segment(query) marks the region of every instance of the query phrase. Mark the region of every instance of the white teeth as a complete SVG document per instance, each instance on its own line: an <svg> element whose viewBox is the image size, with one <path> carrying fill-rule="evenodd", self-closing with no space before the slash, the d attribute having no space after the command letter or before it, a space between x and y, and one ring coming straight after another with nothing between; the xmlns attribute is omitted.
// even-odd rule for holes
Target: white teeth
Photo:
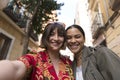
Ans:
<svg viewBox="0 0 120 80"><path fill-rule="evenodd" d="M69 46L73 49L75 49L79 46L75 45Z"/></svg>
<svg viewBox="0 0 120 80"><path fill-rule="evenodd" d="M56 46L60 44L60 43L55 42L51 43Z"/></svg>
<svg viewBox="0 0 120 80"><path fill-rule="evenodd" d="M58 43L51 43L54 45L58 45Z"/></svg>

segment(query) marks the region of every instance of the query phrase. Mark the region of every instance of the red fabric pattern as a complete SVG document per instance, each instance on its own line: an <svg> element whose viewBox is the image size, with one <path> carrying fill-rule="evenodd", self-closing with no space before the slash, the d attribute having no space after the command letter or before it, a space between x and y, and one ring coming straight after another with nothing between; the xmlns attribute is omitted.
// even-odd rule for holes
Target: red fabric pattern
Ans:
<svg viewBox="0 0 120 80"><path fill-rule="evenodd" d="M32 73L32 76L31 80L74 80L73 75L73 74L72 70L70 66L71 62L70 60L65 58L65 57L62 56L60 59L61 59L59 63L59 73L57 77L57 75L54 68L53 64L52 64L49 56L48 53L44 52L38 52L40 53L32 54L28 54L24 56L20 57L20 58L19 60L23 62L24 62L24 63L26 66L28 70L28 71L32 68L30 67L34 67L34 69Z"/></svg>

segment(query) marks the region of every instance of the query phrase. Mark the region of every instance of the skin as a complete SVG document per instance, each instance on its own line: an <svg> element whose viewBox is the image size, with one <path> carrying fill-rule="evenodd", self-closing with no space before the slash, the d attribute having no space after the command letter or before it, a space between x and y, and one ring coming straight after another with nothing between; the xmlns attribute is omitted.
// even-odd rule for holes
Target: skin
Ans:
<svg viewBox="0 0 120 80"><path fill-rule="evenodd" d="M59 70L59 64L58 63L59 59L60 55L59 57L60 53L59 52L62 46L64 41L64 37L60 35L59 36L56 28L55 31L54 29L49 38L49 40L48 53L50 57L54 67L57 74L58 76Z"/></svg>
<svg viewBox="0 0 120 80"><path fill-rule="evenodd" d="M24 75L25 75L26 69L26 68L23 62L19 61L15 60L17 61L2 60L4 61L0 61L0 65L3 65L1 66L0 67L0 80L21 80Z"/></svg>
<svg viewBox="0 0 120 80"><path fill-rule="evenodd" d="M73 27L67 30L67 44L68 48L72 51L71 52L75 54L75 55L81 51L84 45L85 40L81 32L76 28Z"/></svg>
<svg viewBox="0 0 120 80"><path fill-rule="evenodd" d="M3 65L1 66L0 67L0 80L21 80L24 76L26 72L27 69L24 63L20 61L15 60L17 61L2 60L1 62L0 60L0 65ZM59 70L59 66L58 62L59 58L59 50L60 50L62 46L64 41L64 37L60 35L59 36L56 28L51 34L49 38L49 43L48 50L47 51L50 57L55 69L55 70L58 75Z"/></svg>
<svg viewBox="0 0 120 80"><path fill-rule="evenodd" d="M56 28L51 34L49 38L49 44L48 49L51 50L59 52L59 50L60 50L62 46L64 41L64 37L60 35L59 36ZM51 51L50 50L50 52L51 52Z"/></svg>

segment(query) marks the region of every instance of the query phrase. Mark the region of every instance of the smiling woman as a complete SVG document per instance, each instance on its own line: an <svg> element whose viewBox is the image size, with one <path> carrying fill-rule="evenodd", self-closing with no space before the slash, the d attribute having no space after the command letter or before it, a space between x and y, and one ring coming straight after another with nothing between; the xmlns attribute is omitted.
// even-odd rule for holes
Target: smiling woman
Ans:
<svg viewBox="0 0 120 80"><path fill-rule="evenodd" d="M120 75L120 58L111 50L106 47L102 46L98 46L94 48L92 47L88 47L84 45L85 39L85 34L82 28L80 27L82 26L76 25L72 25L70 26L66 29L67 39L67 45L69 49L70 49L72 53L73 52L75 56L74 57L73 65L73 69L75 80L119 80L120 78L119 73Z"/></svg>
<svg viewBox="0 0 120 80"><path fill-rule="evenodd" d="M42 42L41 40L42 45L41 46L45 48L45 50L38 52L37 52L33 54L33 52L27 53L29 54L24 55L21 57L16 61L8 61L8 65L6 61L0 61L0 65L3 65L7 67L0 67L0 75L0 80L4 80L2 78L5 80L8 80L4 78L8 78L11 75L6 73L8 73L6 70L7 68L10 72L9 73L10 73L17 74L13 77L11 77L11 80L14 80L14 77L16 80L20 80L25 76L23 75L27 75L27 80L74 80L73 73L71 67L71 62L68 58L61 56L60 51L64 45L64 44L66 40L66 34L64 26L62 24L55 22L54 23L50 23L46 26L42 36ZM11 66L9 67L9 63ZM29 74L26 74L27 73Z"/></svg>

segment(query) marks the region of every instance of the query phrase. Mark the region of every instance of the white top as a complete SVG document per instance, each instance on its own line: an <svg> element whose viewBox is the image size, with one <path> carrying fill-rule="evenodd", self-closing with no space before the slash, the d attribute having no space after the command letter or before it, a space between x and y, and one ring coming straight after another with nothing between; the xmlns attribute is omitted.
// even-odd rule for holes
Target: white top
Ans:
<svg viewBox="0 0 120 80"><path fill-rule="evenodd" d="M80 66L76 68L76 80L83 80L82 70L82 66Z"/></svg>

